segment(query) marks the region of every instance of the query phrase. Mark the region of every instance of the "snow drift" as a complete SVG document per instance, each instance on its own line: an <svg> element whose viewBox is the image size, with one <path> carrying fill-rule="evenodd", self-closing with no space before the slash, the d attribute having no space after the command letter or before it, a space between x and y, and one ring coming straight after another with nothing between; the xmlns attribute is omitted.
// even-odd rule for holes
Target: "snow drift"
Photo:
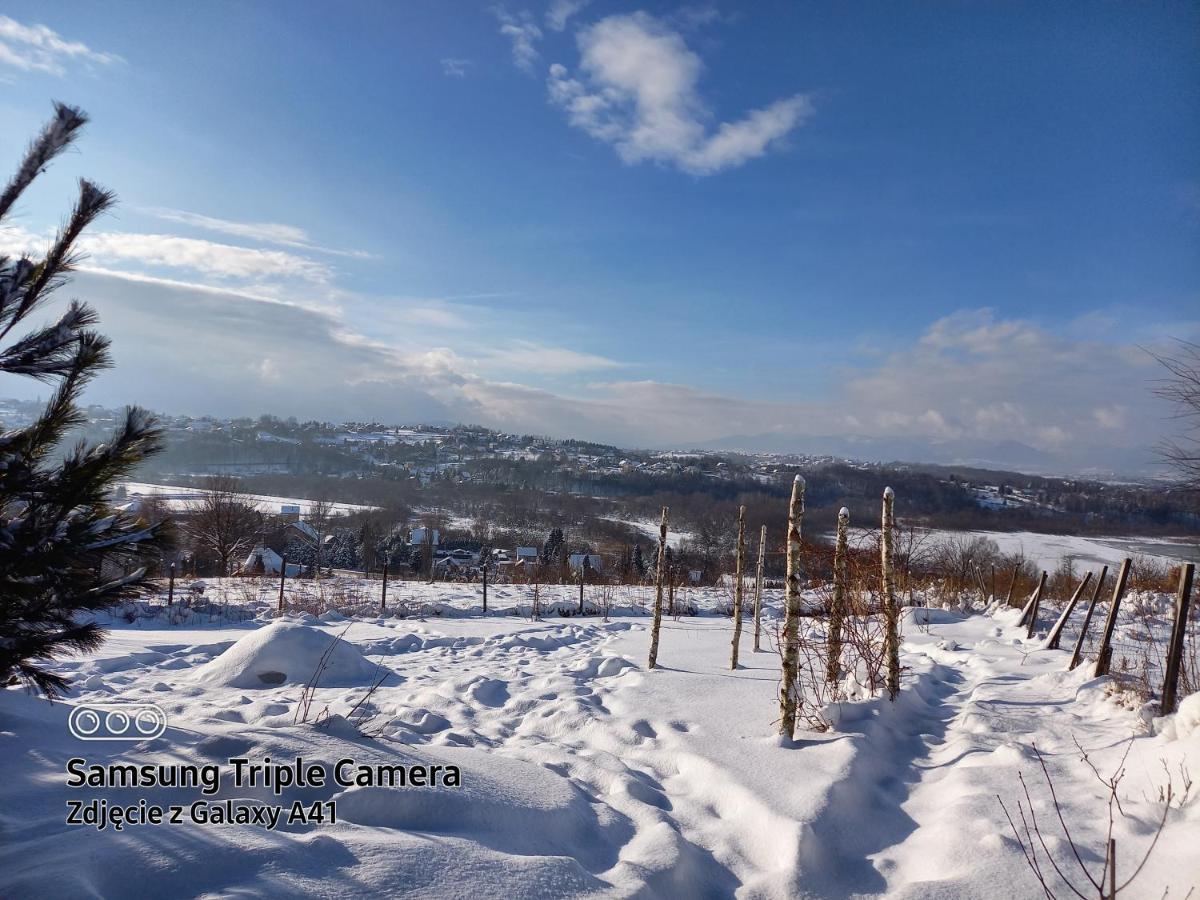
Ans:
<svg viewBox="0 0 1200 900"><path fill-rule="evenodd" d="M351 686L371 684L385 671L369 660L353 645L318 628L287 622L276 622L245 635L219 656L199 668L194 677L197 681L239 688L260 688L286 684L306 684L321 667L319 682L322 686Z"/></svg>

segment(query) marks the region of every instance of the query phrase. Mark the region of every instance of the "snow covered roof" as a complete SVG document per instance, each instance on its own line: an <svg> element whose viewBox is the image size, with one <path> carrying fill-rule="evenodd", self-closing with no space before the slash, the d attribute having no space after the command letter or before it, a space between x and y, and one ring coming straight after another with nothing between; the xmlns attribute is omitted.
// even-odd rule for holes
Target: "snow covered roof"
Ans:
<svg viewBox="0 0 1200 900"><path fill-rule="evenodd" d="M242 574L251 574L278 575L283 561L279 554L267 547L256 547L250 552L241 568ZM298 575L301 570L301 565L294 563L287 563L287 570L289 575Z"/></svg>

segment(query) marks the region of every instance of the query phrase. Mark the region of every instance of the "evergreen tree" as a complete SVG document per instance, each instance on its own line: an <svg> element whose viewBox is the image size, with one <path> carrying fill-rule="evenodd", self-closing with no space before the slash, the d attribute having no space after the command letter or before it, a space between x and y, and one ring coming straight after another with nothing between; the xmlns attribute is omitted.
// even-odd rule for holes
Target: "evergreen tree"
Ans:
<svg viewBox="0 0 1200 900"><path fill-rule="evenodd" d="M634 573L639 580L645 577L647 567L645 562L640 544L635 544L633 551L633 558L632 562Z"/></svg>
<svg viewBox="0 0 1200 900"><path fill-rule="evenodd" d="M91 328L98 320L91 307L73 300L55 323L38 327L18 338L9 337L63 285L78 256L73 246L85 228L113 204L113 195L88 181L80 181L77 203L43 259L0 257L0 373L30 377L55 386L48 404L36 422L0 437L0 683L21 681L53 697L67 689L67 680L37 665L62 653L92 650L104 640L101 628L87 615L142 594L146 565L166 549L167 537L157 524L146 525L130 515L114 512L105 502L116 480L162 447L162 433L153 418L140 408L129 408L123 425L106 445L62 447L69 431L86 423L76 403L88 381L110 364L107 339ZM18 171L0 195L0 225L38 174L74 140L87 120L81 110L56 103L54 117L30 146Z"/></svg>

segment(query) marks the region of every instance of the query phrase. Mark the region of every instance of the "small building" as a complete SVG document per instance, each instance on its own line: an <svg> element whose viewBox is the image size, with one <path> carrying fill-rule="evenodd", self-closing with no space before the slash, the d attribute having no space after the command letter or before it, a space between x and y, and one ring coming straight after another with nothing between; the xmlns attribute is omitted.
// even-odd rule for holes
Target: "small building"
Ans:
<svg viewBox="0 0 1200 900"><path fill-rule="evenodd" d="M244 576L263 575L279 575L283 561L279 554L267 547L257 547L252 550L239 570L239 574ZM287 576L297 576L301 574L301 565L294 563L287 563Z"/></svg>
<svg viewBox="0 0 1200 900"><path fill-rule="evenodd" d="M301 507L297 504L281 504L280 511L280 517L291 524L299 521L301 512Z"/></svg>
<svg viewBox="0 0 1200 900"><path fill-rule="evenodd" d="M311 546L316 546L319 539L318 533L314 527L306 522L294 521L289 523L286 530L289 539L298 538Z"/></svg>
<svg viewBox="0 0 1200 900"><path fill-rule="evenodd" d="M410 530L409 539L409 545L425 545L430 539L427 533L428 529L424 527L418 527ZM435 548L440 545L440 529L432 529L432 543Z"/></svg>
<svg viewBox="0 0 1200 900"><path fill-rule="evenodd" d="M602 570L602 562L601 557L597 554L582 554L576 553L570 555L568 561L571 570L577 572L584 566L584 560L587 559L587 567L594 573L600 573Z"/></svg>
<svg viewBox="0 0 1200 900"><path fill-rule="evenodd" d="M517 547L515 557L517 562L531 562L536 563L540 556L538 549L535 547Z"/></svg>

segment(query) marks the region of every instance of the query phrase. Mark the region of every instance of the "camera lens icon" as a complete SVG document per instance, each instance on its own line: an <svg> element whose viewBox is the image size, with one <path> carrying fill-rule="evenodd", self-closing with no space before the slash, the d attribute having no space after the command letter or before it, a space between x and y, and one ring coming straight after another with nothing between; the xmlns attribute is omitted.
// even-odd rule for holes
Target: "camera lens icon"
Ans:
<svg viewBox="0 0 1200 900"><path fill-rule="evenodd" d="M166 730L167 716L160 706L148 703L130 703L126 704L91 704L76 706L69 716L68 725L71 732L77 739L89 741L140 741L158 737Z"/></svg>

